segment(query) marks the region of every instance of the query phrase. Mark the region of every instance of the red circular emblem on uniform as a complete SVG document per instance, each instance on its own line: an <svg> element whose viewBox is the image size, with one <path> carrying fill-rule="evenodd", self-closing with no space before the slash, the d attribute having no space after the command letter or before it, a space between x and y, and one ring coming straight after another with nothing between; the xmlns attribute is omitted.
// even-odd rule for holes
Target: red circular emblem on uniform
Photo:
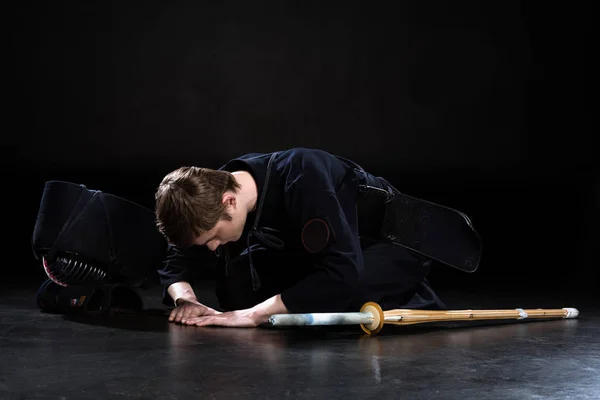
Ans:
<svg viewBox="0 0 600 400"><path fill-rule="evenodd" d="M330 237L330 230L328 225L323 219L312 219L304 225L301 236L303 245L306 250L311 253L317 253L326 248L329 243Z"/></svg>

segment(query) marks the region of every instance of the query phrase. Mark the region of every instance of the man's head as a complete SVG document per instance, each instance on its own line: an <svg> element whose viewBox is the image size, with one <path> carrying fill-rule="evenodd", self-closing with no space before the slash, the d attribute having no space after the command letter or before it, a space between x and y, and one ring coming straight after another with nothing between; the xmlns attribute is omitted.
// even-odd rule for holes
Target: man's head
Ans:
<svg viewBox="0 0 600 400"><path fill-rule="evenodd" d="M179 247L185 248L194 244L205 245L212 250L216 249L219 245L238 240L242 233L246 219L247 210L239 203L238 194L241 187L230 172L203 168L186 166L172 171L164 177L155 194L157 226L159 230L169 242Z"/></svg>

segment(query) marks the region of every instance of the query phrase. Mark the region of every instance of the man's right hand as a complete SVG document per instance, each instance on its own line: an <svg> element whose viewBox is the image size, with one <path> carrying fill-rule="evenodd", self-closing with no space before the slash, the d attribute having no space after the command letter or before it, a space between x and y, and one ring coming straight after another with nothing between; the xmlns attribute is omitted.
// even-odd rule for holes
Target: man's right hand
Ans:
<svg viewBox="0 0 600 400"><path fill-rule="evenodd" d="M177 307L170 312L169 321L179 323L185 324L187 319L199 317L204 316L220 314L220 312L215 310L200 303L196 300L188 299L181 299L181 298L177 300Z"/></svg>

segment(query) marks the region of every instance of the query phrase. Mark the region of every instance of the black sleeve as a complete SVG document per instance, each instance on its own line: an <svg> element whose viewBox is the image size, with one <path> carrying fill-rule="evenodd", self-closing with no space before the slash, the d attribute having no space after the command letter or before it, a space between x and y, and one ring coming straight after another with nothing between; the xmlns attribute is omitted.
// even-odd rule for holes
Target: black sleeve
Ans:
<svg viewBox="0 0 600 400"><path fill-rule="evenodd" d="M161 285L164 287L163 294L163 304L169 306L175 306L167 291L170 285L177 282L185 281L193 285L203 271L207 268L214 268L216 264L217 260L216 254L204 246L192 246L186 249L181 249L173 245L169 245L166 255L161 267L158 271Z"/></svg>
<svg viewBox="0 0 600 400"><path fill-rule="evenodd" d="M316 159L303 161L300 166L292 167L285 178L286 195L286 207L291 219L301 227L305 227L307 222L314 220L325 221L330 232L330 239L326 247L316 254L317 260L311 273L297 284L281 293L282 300L290 313L321 312L345 312L358 294L359 283L364 267L358 232L355 197L356 193L356 186L350 179L346 179L344 184L342 177L348 174L348 170L332 161Z"/></svg>

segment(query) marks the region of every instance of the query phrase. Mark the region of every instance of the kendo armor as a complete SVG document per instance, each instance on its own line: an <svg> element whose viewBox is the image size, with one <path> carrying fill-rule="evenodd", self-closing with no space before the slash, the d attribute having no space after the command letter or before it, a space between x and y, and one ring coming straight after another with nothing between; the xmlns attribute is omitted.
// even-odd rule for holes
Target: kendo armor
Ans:
<svg viewBox="0 0 600 400"><path fill-rule="evenodd" d="M35 258L39 261L48 278L42 285L38 293L38 305L45 311L68 312L70 306L89 310L93 294L106 300L94 303L95 311L106 312L113 307L141 309L141 299L132 292L155 274L166 252L167 243L155 224L155 215L153 211L121 197L88 188L84 185L54 180L45 183L33 234L32 246ZM61 294L67 295L68 299L60 299Z"/></svg>

